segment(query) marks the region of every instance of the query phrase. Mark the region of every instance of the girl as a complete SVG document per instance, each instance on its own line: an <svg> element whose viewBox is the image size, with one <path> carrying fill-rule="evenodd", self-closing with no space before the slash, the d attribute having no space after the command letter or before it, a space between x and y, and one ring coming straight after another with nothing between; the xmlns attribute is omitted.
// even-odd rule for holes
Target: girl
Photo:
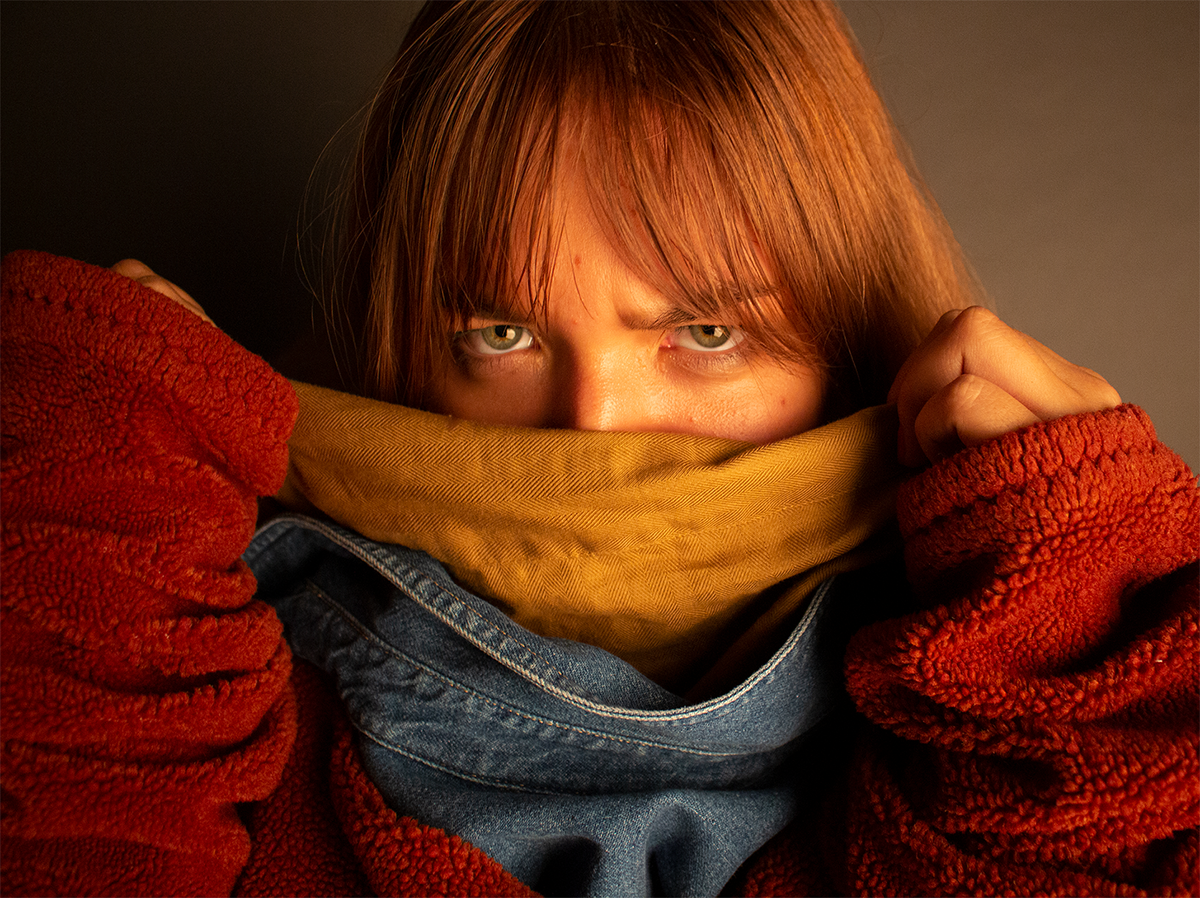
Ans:
<svg viewBox="0 0 1200 898"><path fill-rule="evenodd" d="M1196 488L1190 472L1098 375L1072 365L980 309L952 236L908 165L835 8L819 4L506 3L429 5L414 24L368 115L346 186L327 380L348 392L284 380L210 327L188 295L131 260L108 272L38 254L9 258L5 274L5 890L12 891L654 894L1188 891L1197 875L1196 664ZM257 495L277 500L253 537ZM897 568L896 503L910 588Z"/></svg>

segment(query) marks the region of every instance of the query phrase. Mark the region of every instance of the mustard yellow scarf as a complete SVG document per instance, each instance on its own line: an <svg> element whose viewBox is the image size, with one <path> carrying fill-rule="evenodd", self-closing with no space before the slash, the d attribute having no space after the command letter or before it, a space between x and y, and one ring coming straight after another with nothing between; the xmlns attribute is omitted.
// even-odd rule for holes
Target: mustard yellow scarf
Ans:
<svg viewBox="0 0 1200 898"><path fill-rule="evenodd" d="M523 626L542 635L588 642L623 658L652 679L678 691L709 691L731 685L774 649L814 587L834 573L858 567L888 550L899 469L895 461L896 429L894 409L879 406L793 438L764 446L689 435L606 433L499 427L441 416L297 383L301 414L291 441L289 474L278 499L291 510L318 511L371 539L425 551L443 563L459 584L493 602Z"/></svg>

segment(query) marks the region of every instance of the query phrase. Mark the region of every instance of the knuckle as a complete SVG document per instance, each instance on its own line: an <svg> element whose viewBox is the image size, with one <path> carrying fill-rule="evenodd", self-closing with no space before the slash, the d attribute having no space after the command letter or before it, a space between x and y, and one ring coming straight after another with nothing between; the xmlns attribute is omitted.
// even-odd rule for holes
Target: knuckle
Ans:
<svg viewBox="0 0 1200 898"><path fill-rule="evenodd" d="M954 320L953 326L959 334L974 337L995 332L999 329L1006 327L995 313L982 306L972 306L961 311Z"/></svg>
<svg viewBox="0 0 1200 898"><path fill-rule="evenodd" d="M175 301L182 301L179 292L173 283L158 275L151 274L146 276L135 278L138 282L149 289Z"/></svg>
<svg viewBox="0 0 1200 898"><path fill-rule="evenodd" d="M962 414L974 406L986 390L988 386L987 381L981 377L970 373L960 375L945 387L942 392L942 401L944 412L952 418Z"/></svg>

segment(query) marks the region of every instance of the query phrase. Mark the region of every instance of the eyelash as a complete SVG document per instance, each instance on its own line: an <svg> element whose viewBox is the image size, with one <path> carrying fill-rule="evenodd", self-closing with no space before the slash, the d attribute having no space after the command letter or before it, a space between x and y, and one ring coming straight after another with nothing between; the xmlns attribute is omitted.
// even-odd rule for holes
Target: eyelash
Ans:
<svg viewBox="0 0 1200 898"><path fill-rule="evenodd" d="M663 335L668 347L681 353L680 362L693 369L718 369L740 363L749 352L744 331L734 326L718 324L698 323L675 327ZM508 363L507 357L538 347L537 339L528 327L501 322L461 331L455 334L453 342L460 364L481 371ZM732 341L728 347L703 348L699 344L691 328L722 328L727 330ZM521 331L516 345L505 350L487 346L484 332L507 327ZM694 346L679 345L690 341Z"/></svg>
<svg viewBox="0 0 1200 898"><path fill-rule="evenodd" d="M475 328L459 332L455 337L455 343L475 355L486 357L495 357L534 347L533 333L527 328L506 323L497 323L478 328ZM490 331L497 331L503 328L522 332L515 340L526 345L516 345L500 349L489 345L486 333Z"/></svg>
<svg viewBox="0 0 1200 898"><path fill-rule="evenodd" d="M685 350L705 354L722 354L731 352L745 340L745 334L741 329L730 325L718 324L697 323L678 327L671 332L672 340L678 340L681 336L694 345L678 347ZM727 346L706 347L701 345L693 330L698 330L721 330L725 332L729 342Z"/></svg>

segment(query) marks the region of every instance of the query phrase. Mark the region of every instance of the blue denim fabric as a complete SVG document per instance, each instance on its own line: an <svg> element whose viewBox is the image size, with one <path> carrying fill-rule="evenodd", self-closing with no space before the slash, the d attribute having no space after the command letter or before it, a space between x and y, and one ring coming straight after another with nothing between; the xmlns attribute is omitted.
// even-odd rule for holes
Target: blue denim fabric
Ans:
<svg viewBox="0 0 1200 898"><path fill-rule="evenodd" d="M364 767L394 810L461 836L543 894L632 895L716 895L748 857L806 806L805 787L821 775L804 764L804 740L840 694L839 671L819 649L820 622L829 606L827 583L818 591L793 633L771 660L730 693L690 706L606 651L584 644L538 636L517 625L494 606L456 586L439 563L422 553L372 542L335 525L291 515L270 523L257 534L245 556L259 580L259 595L277 609L294 652L332 674L360 739Z"/></svg>

